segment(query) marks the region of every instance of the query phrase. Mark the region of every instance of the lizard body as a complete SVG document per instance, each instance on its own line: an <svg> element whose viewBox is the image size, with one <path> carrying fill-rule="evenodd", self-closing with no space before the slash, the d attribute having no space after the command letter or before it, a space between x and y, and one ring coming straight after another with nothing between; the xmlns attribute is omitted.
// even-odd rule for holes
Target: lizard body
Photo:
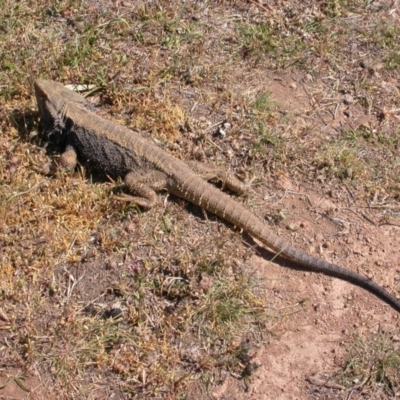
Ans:
<svg viewBox="0 0 400 400"><path fill-rule="evenodd" d="M78 159L89 164L113 177L123 177L128 190L132 193L131 201L145 208L150 208L156 204L158 199L156 192L163 189L194 204L242 229L279 255L309 270L343 279L366 289L400 312L400 301L373 281L355 272L317 258L297 249L274 233L257 217L243 205L206 181L215 178L221 180L225 186L236 192L244 192L244 186L240 181L221 170L192 162L186 163L169 154L150 139L130 129L101 117L91 111L88 103L84 97L63 87L60 83L38 79L34 84L37 101L44 129L49 133L49 139L63 145L65 150L61 157L61 163L64 167L72 169L76 166Z"/></svg>

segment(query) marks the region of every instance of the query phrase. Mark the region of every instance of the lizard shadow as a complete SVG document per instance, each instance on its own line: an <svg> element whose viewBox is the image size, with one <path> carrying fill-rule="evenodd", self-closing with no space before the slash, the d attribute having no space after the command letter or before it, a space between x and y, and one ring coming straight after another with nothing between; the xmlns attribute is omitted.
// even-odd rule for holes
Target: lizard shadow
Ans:
<svg viewBox="0 0 400 400"><path fill-rule="evenodd" d="M310 272L310 269L297 264L278 255L266 247L257 243L252 236L245 232L242 233L238 232L232 224L211 213L207 213L207 218L211 221L218 221L226 226L230 230L236 231L237 235L242 237L243 245L250 247L254 250L256 254L267 261L272 262L286 268L296 270L300 272ZM185 207L185 211L204 221L205 217L204 211L200 208L188 202ZM168 201L175 202L181 202L183 200L171 195ZM228 191L223 191L229 194L234 196L234 194ZM216 186L219 187L218 183Z"/></svg>
<svg viewBox="0 0 400 400"><path fill-rule="evenodd" d="M308 266L304 266L288 259L283 256L281 256L263 245L258 243L251 235L244 231L241 235L244 244L252 248L258 256L262 257L266 261L272 262L284 268L301 272L310 272L314 274L318 274L335 278L338 278L351 284L360 287L376 296L389 304L387 300L386 295L378 292L364 283L364 281L360 281L352 276L345 276L342 274L338 275L335 270L330 271L326 269L324 271L320 271ZM217 220L225 224L230 229L235 230L234 226L228 222L223 220L217 216L209 214L208 219L213 220ZM204 214L198 211L194 211L196 207L191 204L187 206L187 210L201 219L204 219ZM238 236L241 233L237 232ZM316 259L320 259L317 256ZM272 231L273 227L270 228Z"/></svg>
<svg viewBox="0 0 400 400"><path fill-rule="evenodd" d="M39 124L39 116L38 112L28 109L16 109L10 112L9 116L13 126L17 131L22 141L32 143L34 138L36 139L37 134L33 135L31 134L38 128Z"/></svg>
<svg viewBox="0 0 400 400"><path fill-rule="evenodd" d="M302 266L282 257L270 250L268 248L258 244L250 235L245 232L242 235L243 239L246 244L254 249L257 255L261 257L267 261L272 262L284 268L295 270L301 272L311 272L310 269Z"/></svg>
<svg viewBox="0 0 400 400"><path fill-rule="evenodd" d="M46 153L49 157L59 154L60 150L51 145L43 131L40 120L40 114L36 111L27 108L25 109L20 109L14 110L9 114L12 124L17 131L22 142L33 144L39 148L45 149Z"/></svg>

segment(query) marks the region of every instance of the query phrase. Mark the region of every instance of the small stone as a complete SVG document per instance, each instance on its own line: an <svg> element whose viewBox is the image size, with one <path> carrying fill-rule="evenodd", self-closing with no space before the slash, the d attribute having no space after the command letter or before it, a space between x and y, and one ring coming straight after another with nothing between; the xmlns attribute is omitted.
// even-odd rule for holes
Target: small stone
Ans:
<svg viewBox="0 0 400 400"><path fill-rule="evenodd" d="M10 174L10 175L14 175L17 171L17 168L15 164L11 164L8 166L8 170Z"/></svg>
<svg viewBox="0 0 400 400"><path fill-rule="evenodd" d="M355 100L354 99L352 95L348 94L346 94L343 99L343 103L347 105L353 104Z"/></svg>
<svg viewBox="0 0 400 400"><path fill-rule="evenodd" d="M234 139L231 143L231 146L233 150L237 152L238 151L240 150L240 146L238 142L235 140Z"/></svg>
<svg viewBox="0 0 400 400"><path fill-rule="evenodd" d="M136 228L135 230L135 224L131 223L127 223L125 226L125 231L129 233L131 233L135 232Z"/></svg>
<svg viewBox="0 0 400 400"><path fill-rule="evenodd" d="M292 231L296 231L297 229L295 225L293 224L288 224L286 227L287 230Z"/></svg>
<svg viewBox="0 0 400 400"><path fill-rule="evenodd" d="M118 318L122 316L122 309L120 308L114 308L106 312L107 317L105 318L110 318L114 319Z"/></svg>
<svg viewBox="0 0 400 400"><path fill-rule="evenodd" d="M351 179L353 176L353 169L351 168L346 168L344 172L344 177L347 178Z"/></svg>
<svg viewBox="0 0 400 400"><path fill-rule="evenodd" d="M226 135L226 131L224 130L220 127L218 131L218 133L221 137L225 137Z"/></svg>
<svg viewBox="0 0 400 400"><path fill-rule="evenodd" d="M200 285L203 290L204 293L206 293L210 290L213 285L213 279L210 277L206 275L202 275L202 278L200 282Z"/></svg>

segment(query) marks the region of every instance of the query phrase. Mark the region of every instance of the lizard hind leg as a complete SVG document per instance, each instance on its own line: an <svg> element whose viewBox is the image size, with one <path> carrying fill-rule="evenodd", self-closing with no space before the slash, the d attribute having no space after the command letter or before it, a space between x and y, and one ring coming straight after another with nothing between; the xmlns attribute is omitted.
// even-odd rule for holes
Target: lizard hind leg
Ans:
<svg viewBox="0 0 400 400"><path fill-rule="evenodd" d="M119 197L118 198L125 201L130 201L145 209L150 209L158 203L158 197L156 192L166 188L167 182L166 175L160 171L143 171L139 172L131 172L125 175L124 180L125 185L131 194L132 195L125 195L123 198Z"/></svg>
<svg viewBox="0 0 400 400"><path fill-rule="evenodd" d="M247 191L248 189L245 183L244 183L231 174L226 169L209 165L202 163L194 161L190 161L186 164L197 174L207 181L215 179L221 182L223 186L236 193L241 194Z"/></svg>

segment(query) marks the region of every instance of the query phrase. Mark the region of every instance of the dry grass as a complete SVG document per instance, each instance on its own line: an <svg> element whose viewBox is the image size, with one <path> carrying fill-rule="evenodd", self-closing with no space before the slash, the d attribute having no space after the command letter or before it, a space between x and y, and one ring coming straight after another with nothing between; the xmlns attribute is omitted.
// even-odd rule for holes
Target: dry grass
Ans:
<svg viewBox="0 0 400 400"><path fill-rule="evenodd" d="M52 179L33 171L33 166L47 163L32 93L32 81L39 76L67 83L92 83L98 88L92 99L107 117L150 134L175 156L225 165L239 173L264 177L255 187L259 194L279 176L289 172L296 179L338 186L342 182L362 204L386 204L397 208L400 194L399 109L400 26L386 19L390 5L385 2L346 1L270 1L206 2L167 2L58 1L54 6L43 0L4 0L0 2L0 100L2 104L0 124L0 227L1 268L0 282L0 369L11 367L38 372L61 398L89 398L129 395L141 397L189 398L194 380L207 393L224 373L244 378L255 368L248 353L249 344L260 343L279 318L267 305L262 283L245 266L253 253L236 232L224 228L224 224L179 200L162 197L163 206L144 214L131 205L112 200L112 184L82 168L74 175L59 174ZM284 70L296 77L301 72L308 80L297 83L306 89L311 106L308 122L292 124L291 110L282 112L259 79L268 71L276 77ZM321 134L316 127L341 104L345 95L349 108L366 114L366 124L351 127L350 119ZM219 135L218 128L226 121L233 125L226 137ZM395 211L382 217L383 223L396 217ZM254 203L254 194L246 202Z"/></svg>
<svg viewBox="0 0 400 400"><path fill-rule="evenodd" d="M398 393L399 389L399 384L398 377L400 370L400 355L396 337L393 339L395 332L379 332L381 333L368 337L355 336L351 345L342 369L335 378L336 381L345 386L351 388L355 398L367 395L373 398L385 398L390 393Z"/></svg>

